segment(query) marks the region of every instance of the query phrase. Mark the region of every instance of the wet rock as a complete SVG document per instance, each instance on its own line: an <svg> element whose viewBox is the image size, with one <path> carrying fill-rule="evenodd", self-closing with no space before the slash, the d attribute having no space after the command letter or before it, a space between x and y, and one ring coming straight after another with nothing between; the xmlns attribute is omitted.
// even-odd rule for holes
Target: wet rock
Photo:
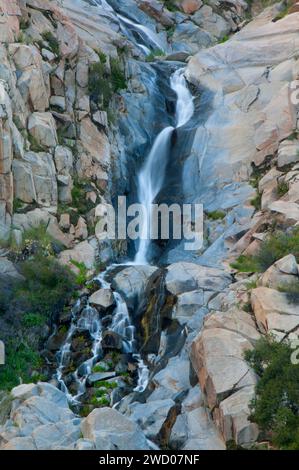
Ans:
<svg viewBox="0 0 299 470"><path fill-rule="evenodd" d="M123 342L121 336L120 337L117 333L108 330L103 333L102 340L101 344L103 349L112 349L121 350L123 346Z"/></svg>
<svg viewBox="0 0 299 470"><path fill-rule="evenodd" d="M111 290L109 289L101 289L92 294L92 295L89 299L90 304L101 309L105 310L113 306L115 302L113 294Z"/></svg>
<svg viewBox="0 0 299 470"><path fill-rule="evenodd" d="M122 270L114 276L111 286L115 290L121 294L129 305L129 306L133 306L136 298L141 297L144 293L148 282L152 275L157 272L158 268L149 265L147 266L131 266Z"/></svg>
<svg viewBox="0 0 299 470"><path fill-rule="evenodd" d="M145 436L138 425L114 409L108 408L94 409L91 414L82 422L81 429L84 438L94 442L96 449L101 450L119 450L123 449L140 450L149 449Z"/></svg>
<svg viewBox="0 0 299 470"><path fill-rule="evenodd" d="M97 382L101 381L105 381L112 378L116 377L116 373L114 372L97 372L88 376L88 383L91 387L92 386Z"/></svg>

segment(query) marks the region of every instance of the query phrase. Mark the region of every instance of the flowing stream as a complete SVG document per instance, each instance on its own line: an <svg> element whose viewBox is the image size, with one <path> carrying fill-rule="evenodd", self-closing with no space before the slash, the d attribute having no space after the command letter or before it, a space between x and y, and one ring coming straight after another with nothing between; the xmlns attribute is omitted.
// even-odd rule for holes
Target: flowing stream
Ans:
<svg viewBox="0 0 299 470"><path fill-rule="evenodd" d="M194 113L194 104L192 95L188 88L184 75L184 69L178 69L172 76L170 80L172 90L174 90L177 96L176 113L176 127L165 127L157 137L146 161L138 176L138 197L145 210L145 219L141 231L140 243L133 263L143 265L149 262L151 240L152 214L152 206L162 188L165 177L165 171L168 161L172 134L175 129L184 126L192 117Z"/></svg>
<svg viewBox="0 0 299 470"><path fill-rule="evenodd" d="M80 299L73 309L71 324L64 343L57 355L58 365L55 376L61 388L65 393L71 404L80 404L80 398L85 394L87 381L95 365L102 356L102 349L101 345L104 329L98 310L88 303L82 307ZM145 221L142 227L142 235L134 261L128 262L127 265L147 265L150 260L150 235L152 219L152 205L162 189L165 177L165 171L170 157L171 139L174 130L185 125L191 118L194 112L193 98L184 77L184 69L177 69L170 78L170 86L177 96L175 119L175 127L169 126L163 129L154 141L152 148L138 176L138 198L140 203L144 205L146 214ZM138 365L138 383L133 391L142 392L147 388L149 371L138 352L135 337L135 328L131 321L126 303L118 292L113 292L115 306L112 315L112 322L108 329L122 337L123 353L130 354ZM87 330L92 340L91 357L80 365L72 374L73 378L72 391L66 381L64 374L71 360L73 334L79 334ZM146 27L137 24L127 18L114 12L113 8L104 0L96 0L96 3L112 15L118 18L123 25L133 28L140 33L148 45L135 44L147 54L155 47L162 47L158 35ZM105 272L100 274L95 280L104 289L110 289L110 284L106 279L109 272L117 265L111 265Z"/></svg>

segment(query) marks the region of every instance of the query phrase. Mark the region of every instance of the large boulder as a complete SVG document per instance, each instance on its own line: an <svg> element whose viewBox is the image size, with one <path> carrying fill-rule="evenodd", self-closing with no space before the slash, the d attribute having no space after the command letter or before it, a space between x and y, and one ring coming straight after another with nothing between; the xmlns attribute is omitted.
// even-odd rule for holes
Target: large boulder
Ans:
<svg viewBox="0 0 299 470"><path fill-rule="evenodd" d="M286 334L295 329L299 324L299 309L296 300L292 300L292 296L267 287L259 287L252 290L251 302L257 323L262 332L273 332L277 331Z"/></svg>
<svg viewBox="0 0 299 470"><path fill-rule="evenodd" d="M145 292L148 283L151 276L158 271L157 267L147 265L143 266L136 266L132 265L132 266L126 268L117 273L113 278L111 286L115 290L121 294L130 304L134 302L134 298L142 296Z"/></svg>
<svg viewBox="0 0 299 470"><path fill-rule="evenodd" d="M231 279L230 275L219 269L208 267L186 262L179 262L171 265L167 268L166 281L166 287L169 292L174 295L178 295L183 293L200 289L212 291L220 291L222 290L231 283Z"/></svg>
<svg viewBox="0 0 299 470"><path fill-rule="evenodd" d="M175 402L169 398L168 399L158 400L145 403L134 403L129 406L129 413L130 419L138 423L144 432L147 438L158 443L164 442L162 443L168 442L169 433L173 423L174 423L177 412Z"/></svg>
<svg viewBox="0 0 299 470"><path fill-rule="evenodd" d="M108 309L110 307L115 303L113 294L111 290L106 288L106 289L103 288L93 293L89 299L89 303L94 306L97 307L104 309Z"/></svg>
<svg viewBox="0 0 299 470"><path fill-rule="evenodd" d="M194 369L197 374L201 388L206 395L209 407L212 409L233 392L256 383L256 379L255 375L246 362L244 358L244 351L252 349L252 344L243 336L239 333L221 328L210 328L204 330L195 340L192 345L191 358Z"/></svg>
<svg viewBox="0 0 299 470"><path fill-rule="evenodd" d="M128 418L124 416L116 410L109 408L103 408L99 409L94 409L86 419L84 419L81 425L81 429L84 439L94 442L95 446L97 450L144 450L149 449L145 436L138 425Z"/></svg>
<svg viewBox="0 0 299 470"><path fill-rule="evenodd" d="M285 140L279 145L278 152L278 159L277 161L278 167L283 167L290 164L295 163L299 161L299 142L295 140Z"/></svg>
<svg viewBox="0 0 299 470"><path fill-rule="evenodd" d="M257 440L259 433L257 425L249 421L249 417L251 413L249 407L250 404L255 395L254 387L249 386L243 388L221 402L218 415L220 429L226 442L233 440L239 445L248 445L252 444Z"/></svg>
<svg viewBox="0 0 299 470"><path fill-rule="evenodd" d="M298 267L296 259L294 255L290 254L277 261L269 268L266 271L261 277L259 281L259 285L275 289L281 288L285 286L292 285L298 283L298 290L299 288L299 284Z"/></svg>
<svg viewBox="0 0 299 470"><path fill-rule="evenodd" d="M74 448L76 441L80 439L80 421L69 408L66 395L55 387L48 383L40 383L36 384L23 384L13 389L11 393L11 405L10 418L0 429L0 450L52 450L60 446L70 448Z"/></svg>

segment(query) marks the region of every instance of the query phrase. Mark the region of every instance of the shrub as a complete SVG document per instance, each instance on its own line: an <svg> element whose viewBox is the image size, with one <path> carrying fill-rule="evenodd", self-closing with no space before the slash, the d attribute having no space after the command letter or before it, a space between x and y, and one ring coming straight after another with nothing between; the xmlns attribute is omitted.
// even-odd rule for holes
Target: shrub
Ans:
<svg viewBox="0 0 299 470"><path fill-rule="evenodd" d="M91 65L89 72L89 91L92 99L97 103L102 105L105 110L108 110L110 102L114 93L126 88L126 79L121 67L118 59L112 58L110 60L111 75L110 75L106 66L105 67L106 57L105 55L105 60Z"/></svg>
<svg viewBox="0 0 299 470"><path fill-rule="evenodd" d="M14 340L9 343L6 342L6 364L0 368L0 390L9 390L11 389L20 383L20 378L24 383L32 381L30 372L41 367L42 361L38 352L33 350L30 346L23 342L17 345L16 345Z"/></svg>
<svg viewBox="0 0 299 470"><path fill-rule="evenodd" d="M126 78L124 73L121 68L119 60L115 58L111 58L110 62L111 72L112 90L116 93L121 90L126 89L127 85L126 84Z"/></svg>
<svg viewBox="0 0 299 470"><path fill-rule="evenodd" d="M45 323L45 319L42 315L33 313L27 313L23 316L22 321L23 325L28 328L41 326Z"/></svg>
<svg viewBox="0 0 299 470"><path fill-rule="evenodd" d="M42 33L42 37L48 44L50 49L55 55L59 56L60 54L60 47L59 42L56 37L55 37L51 31L47 31L47 32Z"/></svg>
<svg viewBox="0 0 299 470"><path fill-rule="evenodd" d="M291 253L299 260L299 228L295 227L291 232L285 233L278 231L268 236L262 243L257 255L251 256L241 255L231 266L241 272L263 272L266 270L276 261Z"/></svg>
<svg viewBox="0 0 299 470"><path fill-rule="evenodd" d="M21 305L23 311L27 311L45 316L49 318L63 309L66 304L71 300L72 294L76 287L75 278L71 271L57 262L54 258L38 255L34 258L21 263L20 270L25 279L16 286L15 293L15 298L13 301Z"/></svg>
<svg viewBox="0 0 299 470"><path fill-rule="evenodd" d="M245 358L258 375L260 379L256 387L256 396L251 405L251 415L250 420L258 424L261 430L267 433L276 447L283 449L299 449L299 365L292 364L291 359L292 350L288 344L284 343L278 343L269 338L263 338L258 341L254 350L245 352Z"/></svg>
<svg viewBox="0 0 299 470"><path fill-rule="evenodd" d="M278 288L279 291L287 294L288 301L293 304L299 304L299 282L294 280L294 281L279 287Z"/></svg>
<svg viewBox="0 0 299 470"><path fill-rule="evenodd" d="M259 193L250 201L253 206L254 206L256 210L260 210L261 208L261 203L262 195Z"/></svg>
<svg viewBox="0 0 299 470"><path fill-rule="evenodd" d="M279 196L281 197L283 196L288 192L289 188L288 184L285 182L279 182L278 184L277 191Z"/></svg>
<svg viewBox="0 0 299 470"><path fill-rule="evenodd" d="M72 203L73 207L77 209L79 215L86 215L94 206L91 200L87 200L86 198L86 194L88 190L88 182L84 182L86 181L80 179L76 179L74 182L73 188L71 193L72 195Z"/></svg>
<svg viewBox="0 0 299 470"><path fill-rule="evenodd" d="M79 286L83 286L87 283L88 279L87 273L88 275L88 270L84 263L81 262L81 263L74 260L71 260L71 264L76 267L79 271L79 273L76 277L76 282Z"/></svg>

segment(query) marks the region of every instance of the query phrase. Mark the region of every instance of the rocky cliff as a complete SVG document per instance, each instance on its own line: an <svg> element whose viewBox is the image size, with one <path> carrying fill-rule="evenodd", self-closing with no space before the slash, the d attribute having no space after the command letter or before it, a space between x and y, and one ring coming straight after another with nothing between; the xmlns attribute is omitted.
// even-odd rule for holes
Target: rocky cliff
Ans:
<svg viewBox="0 0 299 470"><path fill-rule="evenodd" d="M299 326L297 225L299 217L297 100L299 33L297 5L276 4L264 10L257 2L250 6L244 1L161 1L13 0L0 2L0 294L0 339L10 340L18 329L18 344L40 351L44 361L42 367L27 354L30 376L18 377L18 364L13 364L18 380L37 384L22 384L1 395L0 449L145 449L152 448L195 449L223 449L228 441L250 448L261 436L257 425L248 418L259 376L244 357L268 333L278 341L296 340ZM195 97L195 114L186 129L178 129L173 145L172 162L161 198L166 201L202 202L206 216L204 248L199 252L185 252L181 243L157 246L157 266L119 266L107 271L107 278L97 276L110 263L132 257L133 244L98 241L94 227L102 215L102 206L125 194L133 201L136 195L136 173L146 157L158 132L173 118L174 98L169 87L169 74L179 66L186 66L185 74ZM77 289L40 324L40 314L27 310L35 303L28 297L26 305L3 301L26 288L17 286L33 274L21 263L40 262L40 246L44 257L53 259L76 275ZM130 332L134 326L139 350L124 350L117 314ZM17 385L6 370L1 379L3 390ZM81 396L72 412L67 399ZM69 363L63 362L66 351Z"/></svg>

